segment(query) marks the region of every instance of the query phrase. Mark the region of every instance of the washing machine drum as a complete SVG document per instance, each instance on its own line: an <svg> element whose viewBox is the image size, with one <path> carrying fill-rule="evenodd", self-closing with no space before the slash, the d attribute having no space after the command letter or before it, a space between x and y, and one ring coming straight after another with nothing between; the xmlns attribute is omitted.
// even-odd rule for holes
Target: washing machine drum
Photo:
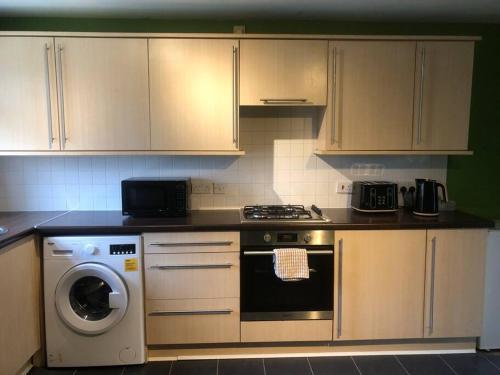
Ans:
<svg viewBox="0 0 500 375"><path fill-rule="evenodd" d="M57 312L64 323L76 332L87 335L96 335L104 333L120 322L125 315L128 305L128 295L127 288L119 275L109 267L98 263L83 263L72 268L65 273L59 281L55 293L55 301Z"/></svg>

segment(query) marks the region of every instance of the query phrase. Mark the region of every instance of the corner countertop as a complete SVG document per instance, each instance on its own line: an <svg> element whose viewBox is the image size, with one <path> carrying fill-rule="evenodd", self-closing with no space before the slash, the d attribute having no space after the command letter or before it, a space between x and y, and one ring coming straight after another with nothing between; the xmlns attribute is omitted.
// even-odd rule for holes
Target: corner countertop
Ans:
<svg viewBox="0 0 500 375"><path fill-rule="evenodd" d="M38 233L44 236L59 235L91 235L140 234L146 232L201 231L228 231L251 230L285 230L299 226L302 229L361 230L380 229L441 229L464 228L493 228L495 222L458 211L442 211L438 217L418 217L402 209L395 213L373 214L360 213L347 208L323 209L323 214L330 218L332 222L319 224L240 224L239 210L235 209L213 210L193 210L188 217L180 218L134 218L122 216L121 211L81 211L59 212L0 212L0 225L8 228L9 232L0 236L0 249L32 233Z"/></svg>

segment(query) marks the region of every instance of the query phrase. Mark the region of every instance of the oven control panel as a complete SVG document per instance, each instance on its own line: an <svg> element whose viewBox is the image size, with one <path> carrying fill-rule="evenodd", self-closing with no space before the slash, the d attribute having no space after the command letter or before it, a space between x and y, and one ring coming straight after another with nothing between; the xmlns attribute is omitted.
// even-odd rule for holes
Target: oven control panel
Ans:
<svg viewBox="0 0 500 375"><path fill-rule="evenodd" d="M312 245L321 246L334 244L334 232L330 230L293 230L289 231L283 230L285 231L244 231L240 233L241 246L261 246L284 245Z"/></svg>

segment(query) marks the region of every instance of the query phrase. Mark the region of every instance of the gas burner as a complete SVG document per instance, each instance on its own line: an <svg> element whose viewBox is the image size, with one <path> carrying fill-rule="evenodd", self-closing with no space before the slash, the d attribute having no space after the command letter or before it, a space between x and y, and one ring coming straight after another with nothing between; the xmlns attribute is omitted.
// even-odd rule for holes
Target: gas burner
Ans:
<svg viewBox="0 0 500 375"><path fill-rule="evenodd" d="M245 206L241 211L241 219L242 223L258 223L281 222L295 222L293 223L302 222L324 222L329 220L307 209L302 205L252 205L250 206Z"/></svg>

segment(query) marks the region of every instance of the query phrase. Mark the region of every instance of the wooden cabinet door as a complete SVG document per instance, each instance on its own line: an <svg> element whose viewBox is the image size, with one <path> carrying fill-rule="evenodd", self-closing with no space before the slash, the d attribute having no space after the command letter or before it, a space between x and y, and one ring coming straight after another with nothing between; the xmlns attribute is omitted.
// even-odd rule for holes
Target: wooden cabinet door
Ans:
<svg viewBox="0 0 500 375"><path fill-rule="evenodd" d="M334 289L334 321L333 336L334 340L360 340L417 338L422 337L424 298L425 250L426 230L387 230L357 231L336 231L335 235L336 239Z"/></svg>
<svg viewBox="0 0 500 375"><path fill-rule="evenodd" d="M237 93L238 41L232 40L198 39L150 39L149 46L152 150L234 151L238 148L238 110Z"/></svg>
<svg viewBox="0 0 500 375"><path fill-rule="evenodd" d="M327 77L328 41L272 40L241 40L240 105L254 106L259 105L306 105L325 106L327 94Z"/></svg>
<svg viewBox="0 0 500 375"><path fill-rule="evenodd" d="M63 150L150 150L150 142L148 76L147 39L105 38L56 38L57 57L59 78L59 93L62 141Z"/></svg>
<svg viewBox="0 0 500 375"><path fill-rule="evenodd" d="M417 65L415 77L415 96L413 146L414 150L467 150L473 65L474 42L465 42L455 41L447 42L417 42Z"/></svg>
<svg viewBox="0 0 500 375"><path fill-rule="evenodd" d="M1 250L0 257L0 297L2 301L0 305L0 355L0 374L16 374L41 347L40 340L40 270L41 266L40 258L37 253L34 238L30 237Z"/></svg>
<svg viewBox="0 0 500 375"><path fill-rule="evenodd" d="M53 39L44 37L0 37L0 150L8 150L19 151L28 150L33 151L55 150L59 149L55 67Z"/></svg>
<svg viewBox="0 0 500 375"><path fill-rule="evenodd" d="M329 92L327 117L326 148L336 150L411 150L415 59L415 42L407 41L332 41L330 45L330 76L331 88Z"/></svg>
<svg viewBox="0 0 500 375"><path fill-rule="evenodd" d="M429 230L427 234L427 250L425 316L424 337L473 337L480 336L481 330L483 299L486 243L487 230L469 229L459 229L455 230Z"/></svg>

